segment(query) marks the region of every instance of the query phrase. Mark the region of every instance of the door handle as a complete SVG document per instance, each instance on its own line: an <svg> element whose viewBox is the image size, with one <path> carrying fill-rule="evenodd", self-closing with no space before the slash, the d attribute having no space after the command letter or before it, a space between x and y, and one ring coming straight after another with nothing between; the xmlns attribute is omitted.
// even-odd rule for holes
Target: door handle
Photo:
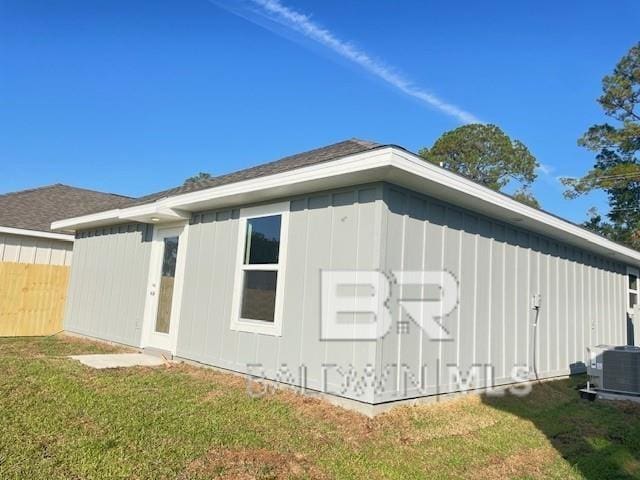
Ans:
<svg viewBox="0 0 640 480"><path fill-rule="evenodd" d="M150 294L151 296L155 296L156 292L155 291L151 291Z"/></svg>

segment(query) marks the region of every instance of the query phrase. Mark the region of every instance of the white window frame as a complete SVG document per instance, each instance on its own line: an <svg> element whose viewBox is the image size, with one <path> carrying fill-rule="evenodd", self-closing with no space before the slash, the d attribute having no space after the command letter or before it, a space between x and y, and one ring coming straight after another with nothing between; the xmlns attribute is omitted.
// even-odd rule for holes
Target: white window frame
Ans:
<svg viewBox="0 0 640 480"><path fill-rule="evenodd" d="M640 305L640 271L635 268L627 266L627 276L626 281L627 289L627 293L625 301L628 313L633 313L634 309L633 307L629 305L629 294L632 293L636 294L637 304L635 305ZM636 284L636 290L629 288L629 278L628 278L631 273L637 277Z"/></svg>
<svg viewBox="0 0 640 480"><path fill-rule="evenodd" d="M290 206L289 201L273 204L263 205L241 209L238 225L237 247L231 321L230 327L232 330L276 336L282 336L283 304L285 282ZM245 270L254 270L277 271L276 296L275 300L274 321L271 322L241 318L241 311L244 276ZM247 221L250 219L270 216L281 215L281 225L278 264L265 264L245 265L244 261Z"/></svg>

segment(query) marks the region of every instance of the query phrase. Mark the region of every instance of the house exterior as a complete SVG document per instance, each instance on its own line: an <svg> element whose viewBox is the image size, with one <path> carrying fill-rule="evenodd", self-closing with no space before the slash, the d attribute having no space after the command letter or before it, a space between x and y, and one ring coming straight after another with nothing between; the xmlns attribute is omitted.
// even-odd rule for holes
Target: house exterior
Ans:
<svg viewBox="0 0 640 480"><path fill-rule="evenodd" d="M404 148L352 139L231 174L192 183L142 198L124 206L54 222L54 230L75 233L74 257L65 317L65 330L137 347L165 350L174 356L243 373L249 373L371 404L453 392L466 388L471 375L473 387L508 384L534 377L548 378L582 370L587 360L586 347L599 344L627 344L631 307L637 302L640 254L545 212L530 207L422 160ZM335 278L351 278L341 294L328 287ZM455 290L454 304L444 307L447 290ZM433 305L439 305L441 315L433 314Z"/></svg>
<svg viewBox="0 0 640 480"><path fill-rule="evenodd" d="M56 184L48 186L0 195L0 336L34 336L49 335L62 331L62 322L74 239L73 235L51 231L51 222L68 216L79 215L98 209L122 206L132 200L125 197Z"/></svg>
<svg viewBox="0 0 640 480"><path fill-rule="evenodd" d="M60 184L46 186L0 195L0 262L11 263L58 265L70 265L71 261L74 236L51 231L51 223L57 220L74 216L105 208L115 208L133 200L127 197L78 188Z"/></svg>

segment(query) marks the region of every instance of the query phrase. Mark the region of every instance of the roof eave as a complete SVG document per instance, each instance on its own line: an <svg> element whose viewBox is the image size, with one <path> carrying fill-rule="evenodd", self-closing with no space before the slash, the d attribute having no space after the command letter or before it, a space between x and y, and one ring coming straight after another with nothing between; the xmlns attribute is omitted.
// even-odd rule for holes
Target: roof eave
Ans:
<svg viewBox="0 0 640 480"><path fill-rule="evenodd" d="M8 234L12 235L32 237L39 238L62 241L73 242L75 238L74 235L70 235L66 234L37 230L26 229L13 227L0 226L0 233Z"/></svg>
<svg viewBox="0 0 640 480"><path fill-rule="evenodd" d="M306 167L162 199L150 204L126 208L54 222L51 229L72 231L134 220L149 223L155 222L188 217L189 212L194 212L256 203L340 187L382 181L393 183L484 215L597 253L629 264L640 265L640 252L618 244L549 213L530 207L451 172L425 161L416 155L395 145L381 148Z"/></svg>
<svg viewBox="0 0 640 480"><path fill-rule="evenodd" d="M162 221L169 221L169 218L163 218L159 213L169 216L184 217L185 212L194 212L246 204L263 202L282 197L381 180L385 175L380 171L390 167L392 148L379 148L338 159L270 175L211 188L164 198L148 204L119 209L52 222L52 230L72 231L110 225L127 221L139 221L145 223L157 223L153 219L158 218Z"/></svg>

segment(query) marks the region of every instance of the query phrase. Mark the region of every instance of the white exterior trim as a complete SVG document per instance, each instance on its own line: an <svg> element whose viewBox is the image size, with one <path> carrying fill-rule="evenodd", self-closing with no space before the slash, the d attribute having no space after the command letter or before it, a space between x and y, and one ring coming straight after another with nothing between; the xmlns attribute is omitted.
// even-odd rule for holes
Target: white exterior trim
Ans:
<svg viewBox="0 0 640 480"><path fill-rule="evenodd" d="M289 201L265 205L241 209L238 224L238 233L234 285L232 302L230 327L232 330L277 336L282 336L283 305L285 284L290 205ZM251 265L244 268L243 256L245 252L245 238L247 219L276 215L281 215L280 245L277 268L272 265ZM246 319L241 318L242 288L245 270L260 270L277 271L276 293L274 319L273 323L263 321Z"/></svg>
<svg viewBox="0 0 640 480"><path fill-rule="evenodd" d="M627 266L627 276L626 283L627 287L625 299L625 303L627 307L627 311L630 315L634 313L635 306L630 305L629 294L635 294L638 301L640 301L640 271L636 268L631 267ZM629 285L629 281L628 277L630 274L636 276L636 289L632 289Z"/></svg>
<svg viewBox="0 0 640 480"><path fill-rule="evenodd" d="M184 279L189 228L188 223L179 225L161 226L154 228L152 240L153 244L150 259L150 265L147 283L146 297L140 341L140 348L149 347L169 351L174 355L176 354ZM163 239L162 234L170 234L175 233L179 238L173 296L171 310L170 330L168 334L154 332L159 297L155 294L159 286L153 287L154 283L158 283L163 261Z"/></svg>
<svg viewBox="0 0 640 480"><path fill-rule="evenodd" d="M117 220L121 209L114 209L106 211L75 217L69 219L65 219L52 222L51 229L56 230L69 230L74 231L76 226L82 228L83 225L91 225L95 222L99 222L107 219L111 221L113 220Z"/></svg>
<svg viewBox="0 0 640 480"><path fill-rule="evenodd" d="M145 207L146 211L166 212L173 211L175 215L182 215L187 212L262 202L279 198L343 186L379 181L394 183L507 222L518 222L523 228L585 248L604 256L614 257L618 261L640 266L640 252L618 244L567 221L546 212L530 207L426 161L414 154L395 146L389 146L309 166L280 173L165 198ZM142 205L53 222L52 228L64 230L111 224L134 215L142 209Z"/></svg>
<svg viewBox="0 0 640 480"><path fill-rule="evenodd" d="M73 242L75 239L74 235L62 234L61 233L47 232L35 230L22 229L10 227L6 227L0 226L0 233L13 234L11 235L27 236L41 238L52 239Z"/></svg>

